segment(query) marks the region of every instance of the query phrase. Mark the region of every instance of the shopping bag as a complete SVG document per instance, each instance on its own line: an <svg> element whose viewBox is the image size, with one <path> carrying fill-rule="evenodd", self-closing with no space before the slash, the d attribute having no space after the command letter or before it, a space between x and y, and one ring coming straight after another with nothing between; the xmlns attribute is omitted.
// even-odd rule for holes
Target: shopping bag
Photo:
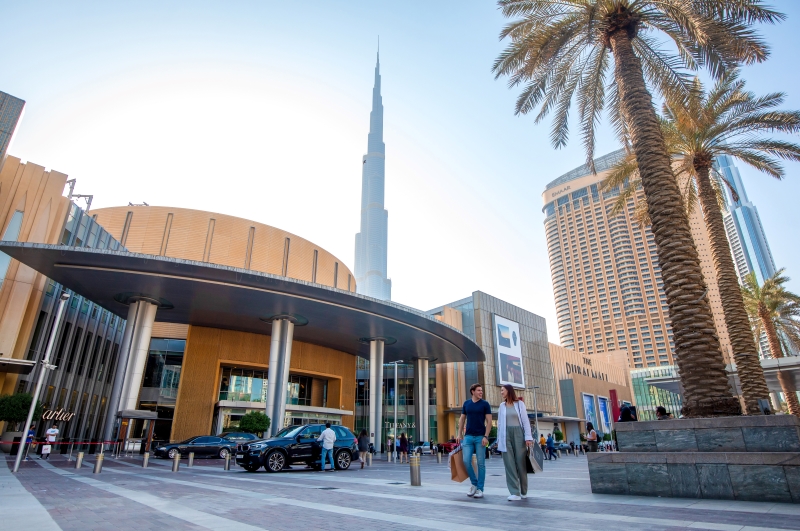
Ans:
<svg viewBox="0 0 800 531"><path fill-rule="evenodd" d="M527 473L541 473L543 470L541 464L537 458L536 451L541 449L534 444L526 450L526 469Z"/></svg>
<svg viewBox="0 0 800 531"><path fill-rule="evenodd" d="M449 463L451 471L451 480L460 483L469 478L463 459L462 447L460 445L449 454Z"/></svg>
<svg viewBox="0 0 800 531"><path fill-rule="evenodd" d="M42 449L42 453L44 454L48 454L51 453L51 445L49 444L45 444L47 445L43 445Z"/></svg>

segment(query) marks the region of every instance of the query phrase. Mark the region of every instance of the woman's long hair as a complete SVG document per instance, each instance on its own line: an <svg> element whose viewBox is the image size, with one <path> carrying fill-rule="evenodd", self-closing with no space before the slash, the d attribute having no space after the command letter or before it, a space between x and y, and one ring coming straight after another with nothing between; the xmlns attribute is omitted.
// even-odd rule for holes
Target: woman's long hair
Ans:
<svg viewBox="0 0 800 531"><path fill-rule="evenodd" d="M515 391L512 385L508 384L505 384L501 386L507 390L507 397L506 401L510 398L512 402L522 401L522 398L517 396Z"/></svg>
<svg viewBox="0 0 800 531"><path fill-rule="evenodd" d="M366 429L362 429L360 433L359 432L359 437L367 436L367 433Z"/></svg>
<svg viewBox="0 0 800 531"><path fill-rule="evenodd" d="M400 434L399 439L401 442L405 442L407 439L405 433L401 433L401 436Z"/></svg>
<svg viewBox="0 0 800 531"><path fill-rule="evenodd" d="M587 430L587 434L593 430L594 428L593 424L591 422L587 422L586 426Z"/></svg>

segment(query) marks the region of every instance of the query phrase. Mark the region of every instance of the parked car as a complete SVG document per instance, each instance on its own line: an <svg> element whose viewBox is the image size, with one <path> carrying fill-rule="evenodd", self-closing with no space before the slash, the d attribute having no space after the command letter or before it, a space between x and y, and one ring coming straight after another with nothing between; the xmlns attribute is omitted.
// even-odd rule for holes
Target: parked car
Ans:
<svg viewBox="0 0 800 531"><path fill-rule="evenodd" d="M234 452L236 447L237 442L217 436L197 436L178 443L164 444L156 447L154 451L154 457L174 459L178 454L182 457L188 457L189 453L193 452L196 458L205 457L215 457L224 458Z"/></svg>
<svg viewBox="0 0 800 531"><path fill-rule="evenodd" d="M565 453L570 453L572 449L569 444L568 444L564 442L559 442L561 443L555 443L555 449Z"/></svg>
<svg viewBox="0 0 800 531"><path fill-rule="evenodd" d="M414 451L415 454L432 454L430 442L425 442L415 446Z"/></svg>
<svg viewBox="0 0 800 531"><path fill-rule="evenodd" d="M458 446L458 442L454 439L450 439L448 442L444 442L439 444L439 446L444 454L451 452Z"/></svg>
<svg viewBox="0 0 800 531"><path fill-rule="evenodd" d="M218 435L221 437L235 442L239 444L246 442L257 440L260 438L256 435L251 433L241 432L226 432Z"/></svg>
<svg viewBox="0 0 800 531"><path fill-rule="evenodd" d="M237 451L236 458L236 463L251 472L256 472L262 465L268 472L279 472L294 464L304 464L311 467L320 467L321 443L316 440L325 428L324 423L300 426L293 426L285 428L270 438L241 444L241 451ZM336 425L332 426L337 438L334 444L334 460L336 469L345 470L349 468L352 461L358 454L356 437L346 427Z"/></svg>

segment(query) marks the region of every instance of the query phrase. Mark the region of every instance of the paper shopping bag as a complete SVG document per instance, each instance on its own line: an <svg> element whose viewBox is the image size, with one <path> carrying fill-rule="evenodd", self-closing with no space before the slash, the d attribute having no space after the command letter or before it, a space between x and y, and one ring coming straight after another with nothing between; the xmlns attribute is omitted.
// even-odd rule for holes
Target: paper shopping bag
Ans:
<svg viewBox="0 0 800 531"><path fill-rule="evenodd" d="M459 446L454 451L449 454L449 460L451 471L451 480L460 483L469 478L463 458L462 448Z"/></svg>
<svg viewBox="0 0 800 531"><path fill-rule="evenodd" d="M51 453L51 445L49 444L45 444L47 445L43 445L42 449L42 453L44 454L48 454Z"/></svg>

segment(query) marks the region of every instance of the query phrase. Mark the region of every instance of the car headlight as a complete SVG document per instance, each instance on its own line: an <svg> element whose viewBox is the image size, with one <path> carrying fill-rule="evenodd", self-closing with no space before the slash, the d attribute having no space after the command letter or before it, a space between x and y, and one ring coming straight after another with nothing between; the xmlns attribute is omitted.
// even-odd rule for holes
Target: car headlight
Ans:
<svg viewBox="0 0 800 531"><path fill-rule="evenodd" d="M156 450L161 451L167 450L166 449L166 447L162 447L164 446L160 447L157 447Z"/></svg>
<svg viewBox="0 0 800 531"><path fill-rule="evenodd" d="M250 444L249 447L250 450L260 450L266 447L268 445L265 443L257 443L253 444Z"/></svg>

